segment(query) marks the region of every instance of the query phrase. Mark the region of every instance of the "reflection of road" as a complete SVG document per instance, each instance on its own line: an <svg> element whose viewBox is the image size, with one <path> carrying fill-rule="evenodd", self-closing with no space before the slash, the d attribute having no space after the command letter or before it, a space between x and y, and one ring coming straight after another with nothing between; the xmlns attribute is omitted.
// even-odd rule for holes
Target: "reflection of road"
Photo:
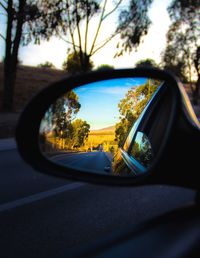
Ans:
<svg viewBox="0 0 200 258"><path fill-rule="evenodd" d="M98 152L94 152L74 153L68 153L55 156L52 158L54 162L57 162L67 167L72 167L70 168L89 170L94 171L94 170L101 173L110 173L112 165L110 160L105 152L104 152L96 151Z"/></svg>

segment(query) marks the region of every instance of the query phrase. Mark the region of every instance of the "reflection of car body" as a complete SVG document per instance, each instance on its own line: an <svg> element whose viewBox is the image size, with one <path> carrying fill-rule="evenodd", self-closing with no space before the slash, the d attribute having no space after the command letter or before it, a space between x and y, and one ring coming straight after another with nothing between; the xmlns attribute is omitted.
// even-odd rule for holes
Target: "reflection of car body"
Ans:
<svg viewBox="0 0 200 258"><path fill-rule="evenodd" d="M119 150L119 154L115 156L113 163L114 169L113 168L114 174L131 175L145 172L146 168L150 165L153 158L154 153L157 153L160 146L157 146L157 142L159 142L159 138L163 137L164 130L163 132L162 128L166 126L166 122L165 118L168 114L170 107L169 105L163 105L163 102L168 102L171 94L166 94L166 84L161 84L161 85L154 94L136 122L134 123L122 145ZM149 132L148 129L150 126L152 118L151 118L154 114L155 110L160 112L160 116L161 122L154 124L154 125Z"/></svg>

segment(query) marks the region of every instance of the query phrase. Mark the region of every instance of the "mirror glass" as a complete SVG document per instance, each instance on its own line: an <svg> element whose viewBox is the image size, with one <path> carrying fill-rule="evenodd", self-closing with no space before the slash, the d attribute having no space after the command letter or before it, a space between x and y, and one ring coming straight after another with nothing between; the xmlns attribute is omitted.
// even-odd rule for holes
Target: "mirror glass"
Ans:
<svg viewBox="0 0 200 258"><path fill-rule="evenodd" d="M151 163L153 159L153 152L151 144L147 136L142 132L137 132L135 139L131 148L131 156L136 159L139 163L145 167L148 167Z"/></svg>
<svg viewBox="0 0 200 258"><path fill-rule="evenodd" d="M119 176L120 175L135 176L136 173L129 172L134 170L126 161L122 153L123 151L130 161L134 157L142 167L147 168L153 159L153 148L150 141L145 133L139 128L141 119L148 105L162 86L164 82L149 78L134 78L122 78L105 80L87 84L67 91L69 85L66 85L66 93L58 98L49 108L46 112L41 122L39 136L39 143L42 154L53 162L70 169L94 173L106 174Z"/></svg>

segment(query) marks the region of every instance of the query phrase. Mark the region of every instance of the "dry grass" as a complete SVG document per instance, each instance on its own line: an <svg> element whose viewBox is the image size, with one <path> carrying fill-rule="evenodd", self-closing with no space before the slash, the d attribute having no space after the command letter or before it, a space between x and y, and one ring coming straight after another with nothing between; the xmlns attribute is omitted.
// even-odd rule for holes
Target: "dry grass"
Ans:
<svg viewBox="0 0 200 258"><path fill-rule="evenodd" d="M19 66L18 69L15 88L14 95L14 111L16 112L20 112L24 107L31 97L35 95L38 91L52 83L61 79L65 77L67 72L60 70L45 68L41 68L25 66ZM2 103L3 87L3 66L4 65L0 64L0 103Z"/></svg>
<svg viewBox="0 0 200 258"><path fill-rule="evenodd" d="M40 68L24 66L19 66L18 69L14 94L14 112L10 113L6 113L0 112L0 138L6 138L14 136L15 127L20 113L23 109L27 102L39 91L43 88L54 82L66 77L66 72L61 70L52 69L44 68ZM0 63L0 111L2 107L3 85L3 65L4 64Z"/></svg>

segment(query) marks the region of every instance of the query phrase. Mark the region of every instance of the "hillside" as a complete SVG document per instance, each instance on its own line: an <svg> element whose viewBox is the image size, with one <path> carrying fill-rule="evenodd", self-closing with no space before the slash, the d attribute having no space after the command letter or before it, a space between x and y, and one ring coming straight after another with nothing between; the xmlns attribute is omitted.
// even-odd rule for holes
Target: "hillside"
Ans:
<svg viewBox="0 0 200 258"><path fill-rule="evenodd" d="M41 68L26 66L19 66L16 81L15 91L14 98L14 111L16 112L20 112L23 108L29 99L38 92L38 91L47 86L51 83L55 81L57 81L65 77L67 72L60 70L45 68ZM0 109L2 105L3 81L3 66L1 62L0 65Z"/></svg>
<svg viewBox="0 0 200 258"><path fill-rule="evenodd" d="M96 130L91 130L90 133L92 135L101 135L114 134L115 132L115 126L110 126L108 127Z"/></svg>

